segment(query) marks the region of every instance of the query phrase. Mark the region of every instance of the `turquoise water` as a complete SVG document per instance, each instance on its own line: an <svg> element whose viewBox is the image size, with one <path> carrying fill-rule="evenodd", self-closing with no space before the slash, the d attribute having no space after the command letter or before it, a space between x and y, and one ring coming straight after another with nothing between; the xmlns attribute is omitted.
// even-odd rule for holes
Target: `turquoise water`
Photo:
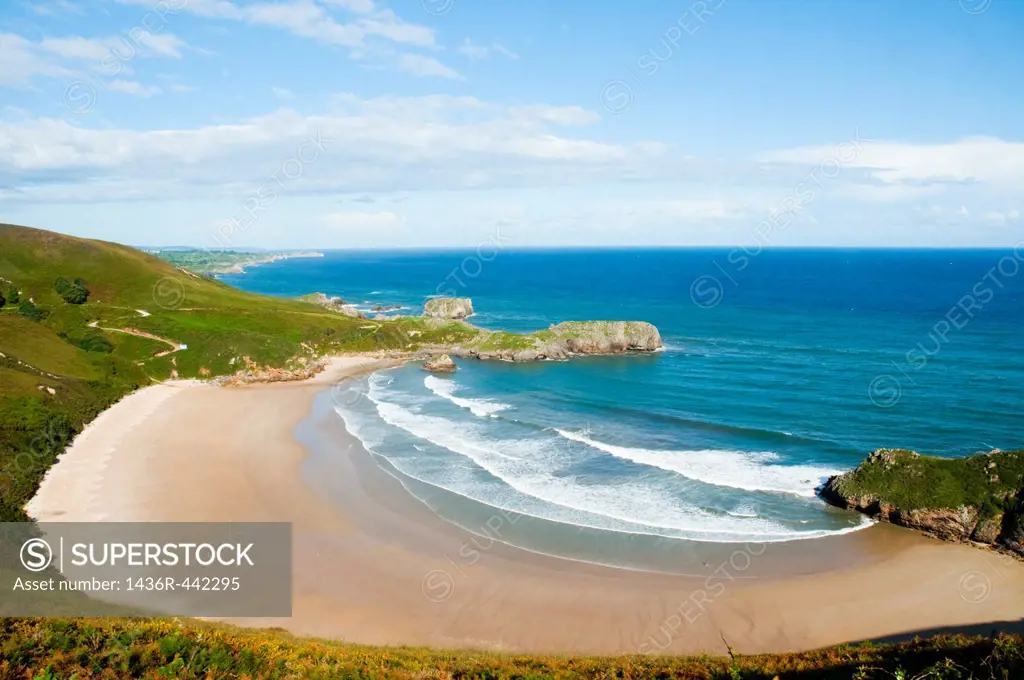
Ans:
<svg viewBox="0 0 1024 680"><path fill-rule="evenodd" d="M503 540L529 549L602 561L600 544L641 552L674 551L693 542L791 541L841 534L867 526L860 516L826 507L814 494L824 477L853 467L874 447L907 447L932 455L951 456L1021 445L1019 429L1024 408L1024 255L1007 251L857 251L595 250L577 251L330 253L321 260L290 260L262 266L224 280L248 290L291 297L318 290L363 306L401 304L400 313L418 313L429 296L446 293L473 298L478 326L523 331L574 318L648 320L659 327L667 348L659 353L528 364L464 361L454 376L432 376L412 364L355 382L335 395L335 410L383 466L444 518L473 530L499 511L526 520L504 526Z"/></svg>

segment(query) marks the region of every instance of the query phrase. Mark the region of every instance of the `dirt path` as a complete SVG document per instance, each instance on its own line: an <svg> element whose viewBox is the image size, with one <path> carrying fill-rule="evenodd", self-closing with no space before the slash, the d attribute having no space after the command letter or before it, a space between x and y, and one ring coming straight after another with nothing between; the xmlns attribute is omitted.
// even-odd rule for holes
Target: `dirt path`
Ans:
<svg viewBox="0 0 1024 680"><path fill-rule="evenodd" d="M102 327L98 325L99 320L88 323L88 327L94 328L105 331L126 333L127 334L149 339L169 345L171 349L157 353L151 358L159 358L175 352L187 349L187 345L175 342L166 338L147 332L132 328L118 328ZM146 316L150 316L147 312Z"/></svg>

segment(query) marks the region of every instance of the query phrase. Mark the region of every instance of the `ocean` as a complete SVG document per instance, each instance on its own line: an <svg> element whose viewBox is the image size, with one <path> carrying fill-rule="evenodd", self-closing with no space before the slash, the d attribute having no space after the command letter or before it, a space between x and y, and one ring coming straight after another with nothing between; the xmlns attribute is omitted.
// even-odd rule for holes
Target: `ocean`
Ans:
<svg viewBox="0 0 1024 680"><path fill-rule="evenodd" d="M418 314L431 295L471 296L477 314L469 321L487 328L526 332L567 320L643 320L658 326L666 347L661 352L524 364L462 360L455 375L431 375L412 364L357 380L334 395L333 411L382 466L442 518L476 533L533 551L617 566L644 568L672 562L696 543L765 543L798 541L855 532L870 525L861 515L828 507L814 492L829 475L851 469L876 447L899 447L939 456L960 456L996 448L1020 448L1024 392L1024 253L998 250L767 250L749 249L381 251L328 252L324 258L285 260L221 278L240 289L291 297L315 291L339 296L373 314L373 306L400 306L390 314Z"/></svg>

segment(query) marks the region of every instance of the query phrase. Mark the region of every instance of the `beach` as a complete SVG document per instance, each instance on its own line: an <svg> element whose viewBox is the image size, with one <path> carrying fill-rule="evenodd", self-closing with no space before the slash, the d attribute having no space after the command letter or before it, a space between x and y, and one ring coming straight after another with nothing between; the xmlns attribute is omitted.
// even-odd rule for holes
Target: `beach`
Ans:
<svg viewBox="0 0 1024 680"><path fill-rule="evenodd" d="M91 424L51 470L26 510L37 521L278 521L294 523L293 616L288 619L231 620L244 625L282 627L294 633L371 644L468 647L519 652L615 653L725 653L726 642L742 654L810 649L836 643L974 627L981 633L1021 622L1024 564L971 546L948 544L885 524L846 535L776 544L719 544L707 549L706 572L672 575L609 568L521 551L500 542L503 514L472 534L438 518L378 465L329 408L333 383L396 363L379 359L347 357L333 360L325 372L308 381L231 387L175 382L145 388L120 402Z"/></svg>

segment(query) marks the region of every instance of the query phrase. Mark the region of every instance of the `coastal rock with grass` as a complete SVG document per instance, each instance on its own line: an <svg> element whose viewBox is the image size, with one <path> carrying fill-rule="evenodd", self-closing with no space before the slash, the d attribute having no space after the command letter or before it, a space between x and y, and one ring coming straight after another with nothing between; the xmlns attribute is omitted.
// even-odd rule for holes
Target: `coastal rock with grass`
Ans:
<svg viewBox="0 0 1024 680"><path fill-rule="evenodd" d="M830 478L820 492L823 498L834 505L859 511L884 521L915 529L944 540L977 543L1005 549L1024 557L1024 450L1006 451L994 450L989 453L955 459L932 457L901 449L878 449L854 470Z"/></svg>
<svg viewBox="0 0 1024 680"><path fill-rule="evenodd" d="M431 372L436 372L447 373L454 372L457 368L455 363L448 354L443 354L438 356L429 358L422 365L423 370Z"/></svg>
<svg viewBox="0 0 1024 680"><path fill-rule="evenodd" d="M337 296L329 296L320 292L316 292L299 297L298 299L302 301L318 305L332 311L354 318L368 318L366 314L358 310L354 307L345 303L343 299Z"/></svg>
<svg viewBox="0 0 1024 680"><path fill-rule="evenodd" d="M630 352L654 352L663 346L658 329L649 323L634 321L570 321L551 326L547 329L527 334L520 334L479 329L461 321L466 328L473 329L475 334L450 348L457 356L477 358L483 360L499 360L521 362L544 360L564 360L574 355L606 355Z"/></svg>
<svg viewBox="0 0 1024 680"><path fill-rule="evenodd" d="M424 307L423 316L446 319L463 319L471 316L474 312L471 299L467 298L435 298L427 301Z"/></svg>

